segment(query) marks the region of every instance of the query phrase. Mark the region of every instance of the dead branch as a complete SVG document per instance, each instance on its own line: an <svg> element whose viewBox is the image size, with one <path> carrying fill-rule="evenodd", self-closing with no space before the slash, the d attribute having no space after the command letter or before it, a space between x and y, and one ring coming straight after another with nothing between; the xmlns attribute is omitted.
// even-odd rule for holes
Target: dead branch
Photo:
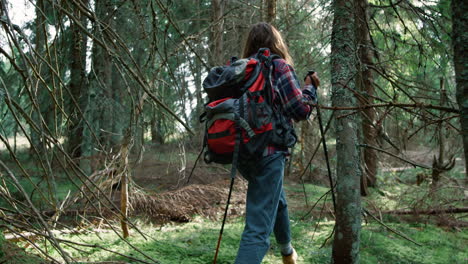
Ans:
<svg viewBox="0 0 468 264"><path fill-rule="evenodd" d="M455 108L447 107L440 106L431 104L415 103L412 104L408 103L398 103L388 102L390 103L376 104L367 104L359 106L353 107L336 107L320 105L310 103L310 105L315 107L319 107L322 109L339 111L337 110L357 110L361 111L365 109L374 108L388 107L411 108L430 109L442 111L459 114L460 110Z"/></svg>
<svg viewBox="0 0 468 264"><path fill-rule="evenodd" d="M52 244L60 253L66 263L70 263L71 261L69 256L63 249L60 245L56 238L51 231L43 217L41 215L39 211L33 203L29 198L28 194L24 189L15 176L5 164L1 161L0 160L0 165L7 173L7 174L11 179L17 188L23 195L27 202L29 204L32 209L34 213L38 218L44 229L45 229Z"/></svg>
<svg viewBox="0 0 468 264"><path fill-rule="evenodd" d="M407 215L420 215L418 214L427 215L433 215L446 214L467 213L468 211L468 207L463 207L461 208L448 208L438 209L418 210L391 210L381 212L384 214Z"/></svg>
<svg viewBox="0 0 468 264"><path fill-rule="evenodd" d="M362 208L363 212L368 215L370 216L380 224L386 228L390 231L403 238L419 246L421 246L423 245L419 243L410 238L406 235L397 230L394 229L390 227L384 223L379 219L371 213L365 208Z"/></svg>
<svg viewBox="0 0 468 264"><path fill-rule="evenodd" d="M431 167L421 164L415 162L404 158L396 155L387 151L377 147L364 144L359 144L360 147L364 147L371 148L384 153L391 156L396 158L400 160L410 164L414 166L415 167L419 167L427 169L431 169Z"/></svg>
<svg viewBox="0 0 468 264"><path fill-rule="evenodd" d="M37 233L38 232L29 232L15 233L11 232L13 233L8 233L4 234L6 240L12 242L18 242L23 241L27 239L33 241L39 238L42 238L42 235ZM113 232L112 230L108 229L76 229L72 229L68 230L66 229L64 230L52 230L52 233L56 235L73 234L99 233L108 233Z"/></svg>

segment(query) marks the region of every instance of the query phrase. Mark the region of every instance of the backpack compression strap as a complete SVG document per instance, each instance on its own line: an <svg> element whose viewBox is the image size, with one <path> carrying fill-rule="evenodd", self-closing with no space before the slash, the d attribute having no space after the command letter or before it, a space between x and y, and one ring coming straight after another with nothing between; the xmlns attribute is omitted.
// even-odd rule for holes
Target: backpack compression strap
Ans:
<svg viewBox="0 0 468 264"><path fill-rule="evenodd" d="M234 113L218 113L220 114L215 114L210 120L207 125L207 127L211 127L216 120L221 119L225 119L233 121L237 124L235 125L241 127L247 132L247 135L251 138L256 135L255 134L255 133L245 119L240 117ZM224 133L221 135L208 135L208 139L215 138L226 136ZM236 140L239 133L240 132L236 131Z"/></svg>

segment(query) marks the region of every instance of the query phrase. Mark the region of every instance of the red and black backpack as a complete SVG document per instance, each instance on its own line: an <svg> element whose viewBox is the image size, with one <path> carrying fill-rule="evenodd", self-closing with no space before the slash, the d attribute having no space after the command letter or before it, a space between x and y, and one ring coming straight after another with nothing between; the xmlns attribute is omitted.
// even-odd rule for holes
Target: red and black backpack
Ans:
<svg viewBox="0 0 468 264"><path fill-rule="evenodd" d="M206 151L204 157L206 163L214 162L223 164L236 163L240 155L244 159L256 159L262 156L264 150L272 136L275 122L273 106L274 91L272 83L273 60L280 57L270 53L270 49L260 49L256 55L250 58L242 59L232 59L230 64L213 68L203 82L203 87L208 96L209 100L205 107L205 112L201 117L201 121L206 121L205 138Z"/></svg>

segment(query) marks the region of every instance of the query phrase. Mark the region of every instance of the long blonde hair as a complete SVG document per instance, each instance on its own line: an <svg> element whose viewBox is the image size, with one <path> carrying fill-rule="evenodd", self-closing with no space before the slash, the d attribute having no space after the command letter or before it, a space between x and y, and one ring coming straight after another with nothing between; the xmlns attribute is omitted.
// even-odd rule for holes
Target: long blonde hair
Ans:
<svg viewBox="0 0 468 264"><path fill-rule="evenodd" d="M261 22L256 24L252 25L244 47L243 54L243 58L246 58L254 54L261 48L269 48L272 53L276 54L285 59L288 64L293 65L293 61L289 53L289 50L280 32L273 26L265 22Z"/></svg>

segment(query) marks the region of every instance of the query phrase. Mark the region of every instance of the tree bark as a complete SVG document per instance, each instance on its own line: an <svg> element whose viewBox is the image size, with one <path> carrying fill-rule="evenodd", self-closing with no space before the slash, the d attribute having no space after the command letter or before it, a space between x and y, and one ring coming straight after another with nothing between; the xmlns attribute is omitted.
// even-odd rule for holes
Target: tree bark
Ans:
<svg viewBox="0 0 468 264"><path fill-rule="evenodd" d="M151 135L151 139L152 143L156 145L158 144L162 145L165 143L164 140L164 134L162 130L162 120L161 116L158 112L158 110L154 105L151 110L152 112L151 120L150 124L151 128L150 129Z"/></svg>
<svg viewBox="0 0 468 264"><path fill-rule="evenodd" d="M43 116L42 116L44 108L50 103L45 98L47 95L46 88L39 77L34 78L34 83L32 88L34 96L32 104L32 109L31 118L40 131L38 132L31 128L30 129L32 146L30 152L34 154L34 148L38 151L40 156L42 157L42 153L45 153L45 143L41 131L45 131L42 123ZM36 2L35 33L35 50L39 56L45 57L45 45L46 39L44 11L44 4L43 0L39 0ZM36 70L45 80L44 68L44 64L38 56L37 60Z"/></svg>
<svg viewBox="0 0 468 264"><path fill-rule="evenodd" d="M439 154L437 158L434 156L432 167L432 188L436 188L440 179L440 176L447 164L444 164L445 156L445 136L443 132L444 124L443 122L439 123L437 128L438 136ZM440 77L440 105L445 107L447 95L446 94L444 78ZM443 119L446 114L442 112L440 115L440 118Z"/></svg>
<svg viewBox="0 0 468 264"><path fill-rule="evenodd" d="M468 100L468 30L467 32L468 24L468 2L461 0L452 0L451 4L452 10L452 41L454 56L454 62L456 82L456 97L460 111L461 135L462 135L465 158L465 176L468 181Z"/></svg>
<svg viewBox="0 0 468 264"><path fill-rule="evenodd" d="M125 109L126 103L125 97L127 88L121 72L116 65L112 65L112 75L111 86L107 88L110 99L108 109L112 111L110 120L108 120L108 127L103 128L111 132L109 136L108 143L110 147L113 147L120 143L123 137L124 130L129 122L129 115L128 110ZM116 33L123 37L130 29L126 24L126 19L129 19L122 10L128 10L121 7L114 15L114 21L110 22L115 28ZM144 51L141 46L144 42L139 45L137 43L133 48L133 54L134 58L139 65L142 65ZM139 99L141 95L137 96L135 91L135 97ZM139 121L135 120L135 124L137 125ZM119 118L115 118L115 116L119 116ZM140 36L136 34L136 36Z"/></svg>
<svg viewBox="0 0 468 264"><path fill-rule="evenodd" d="M72 98L69 102L70 108L70 124L68 132L68 153L73 158L78 158L82 156L83 128L84 130L82 119L80 112L84 112L86 107L86 98L87 94L86 89L86 53L87 37L76 24L73 20L71 23L72 38L71 47L70 80L69 87ZM81 25L86 25L87 18L79 9L75 8L74 10L74 14L80 21ZM87 6L87 0L83 0L82 3Z"/></svg>
<svg viewBox="0 0 468 264"><path fill-rule="evenodd" d="M335 121L337 162L336 205L336 220L332 254L332 263L344 263L348 264L359 263L359 252L361 221L360 178L361 173L359 164L360 160L359 156L357 130L357 121L354 115L349 115L349 111L337 111L336 116L344 116ZM332 31L331 50L332 96L332 103L334 107L350 107L357 105L353 90L355 90L355 82L354 78L356 71L354 27L354 11L353 1L341 0L334 0L333 5L334 15Z"/></svg>
<svg viewBox="0 0 468 264"><path fill-rule="evenodd" d="M277 1L275 0L267 0L267 4L266 2L267 7L266 18L266 22L271 24L275 24L276 17Z"/></svg>
<svg viewBox="0 0 468 264"><path fill-rule="evenodd" d="M92 109L89 111L92 116L93 124L96 133L99 137L99 141L106 150L109 150L111 147L110 143L111 137L109 132L112 128L111 120L113 119L113 102L112 79L112 59L105 49L94 42L92 52L92 65L90 81L91 89L92 89L91 102ZM95 12L97 17L101 23L96 22L94 26L94 35L103 40L104 31L106 26L112 26L112 16L109 16L112 6L111 2L108 0L97 0L95 3Z"/></svg>
<svg viewBox="0 0 468 264"><path fill-rule="evenodd" d="M220 65L224 64L223 53L223 35L224 25L223 12L225 1L223 0L211 0L212 8L212 23L214 23L212 30L211 39L211 51L210 61L211 66Z"/></svg>
<svg viewBox="0 0 468 264"><path fill-rule="evenodd" d="M129 150L130 146L129 145L129 141L132 136L128 133L127 133L121 148L121 156L119 169L121 174L120 176L121 192L121 199L120 203L121 215L121 226L124 238L129 237L129 230L127 222L128 215L129 195L129 188L128 184L129 178L128 162Z"/></svg>
<svg viewBox="0 0 468 264"><path fill-rule="evenodd" d="M368 0L356 0L356 10L355 19L356 31L356 39L358 51L358 68L356 85L360 95L358 99L360 106L368 105L374 103L372 98L374 94L373 77L371 69L373 65L371 44L368 23ZM363 148L362 151L364 172L361 178L361 195L368 195L367 187L375 187L376 183L377 164L378 162L376 151L370 148ZM367 108L361 112L361 125L363 140L364 144L373 146L377 146L377 132L373 124L375 123L375 109L371 108Z"/></svg>

